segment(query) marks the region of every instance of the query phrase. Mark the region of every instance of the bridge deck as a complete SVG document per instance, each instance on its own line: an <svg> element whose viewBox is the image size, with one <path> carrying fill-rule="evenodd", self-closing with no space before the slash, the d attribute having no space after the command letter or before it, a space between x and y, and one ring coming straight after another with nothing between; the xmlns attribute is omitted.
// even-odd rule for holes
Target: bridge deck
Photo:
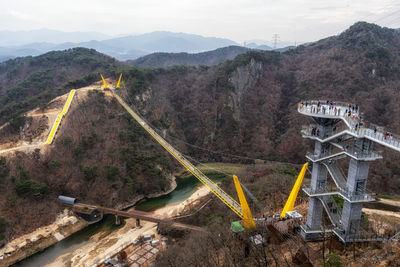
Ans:
<svg viewBox="0 0 400 267"><path fill-rule="evenodd" d="M49 135L45 143L46 144L51 144L53 141L56 133L63 118L66 114L68 111L70 106L76 90L74 89L72 90L71 90L64 105L63 109L59 114L56 119L49 133Z"/></svg>
<svg viewBox="0 0 400 267"><path fill-rule="evenodd" d="M135 210L127 211L123 211L105 207L81 203L77 203L72 207L77 211L83 211L88 210L92 211L96 210L102 212L106 214L112 214L128 218L133 218L151 222L158 223L166 223L172 227L181 229L185 230L206 231L200 227L181 223L175 222L172 217L162 216L152 213Z"/></svg>
<svg viewBox="0 0 400 267"><path fill-rule="evenodd" d="M243 218L243 213L240 204L229 195L225 192L216 184L212 181L198 169L178 151L153 130L140 116L136 113L123 101L121 97L116 94L114 89L110 89L114 96L118 101L139 124L141 126L160 144L176 159L189 171L205 185L219 198L229 207L240 217Z"/></svg>

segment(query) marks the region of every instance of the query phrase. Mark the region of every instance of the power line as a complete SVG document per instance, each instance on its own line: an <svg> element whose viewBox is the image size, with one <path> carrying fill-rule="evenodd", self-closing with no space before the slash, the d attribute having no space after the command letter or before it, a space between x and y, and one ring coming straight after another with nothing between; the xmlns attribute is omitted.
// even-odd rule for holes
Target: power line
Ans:
<svg viewBox="0 0 400 267"><path fill-rule="evenodd" d="M395 19L390 21L387 23L385 24L388 25L390 28L391 26L390 25L394 22L400 20L400 17L399 17L395 18Z"/></svg>
<svg viewBox="0 0 400 267"><path fill-rule="evenodd" d="M390 17L394 15L395 15L400 12L400 9L399 9L391 13L389 13L389 14L378 19L372 22L375 23L379 21L381 21Z"/></svg>
<svg viewBox="0 0 400 267"><path fill-rule="evenodd" d="M390 3L383 7L378 10L380 11L384 11L386 8L391 7L392 7L393 4L397 3L398 0L394 0L390 2ZM368 15L359 19L359 21L361 21L365 20L365 19L370 17L376 15L375 13L372 13Z"/></svg>

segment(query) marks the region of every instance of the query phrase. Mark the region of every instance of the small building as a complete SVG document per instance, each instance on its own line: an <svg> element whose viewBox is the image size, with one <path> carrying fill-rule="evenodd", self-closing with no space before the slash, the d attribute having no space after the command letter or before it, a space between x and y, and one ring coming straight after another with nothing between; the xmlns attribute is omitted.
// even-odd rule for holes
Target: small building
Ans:
<svg viewBox="0 0 400 267"><path fill-rule="evenodd" d="M150 244L153 246L158 246L160 242L160 241L155 239L155 240L150 241Z"/></svg>
<svg viewBox="0 0 400 267"><path fill-rule="evenodd" d="M71 205L71 206L75 205L77 200L76 199L76 198L69 197L61 195L59 197L58 195L58 200L63 204L67 205Z"/></svg>

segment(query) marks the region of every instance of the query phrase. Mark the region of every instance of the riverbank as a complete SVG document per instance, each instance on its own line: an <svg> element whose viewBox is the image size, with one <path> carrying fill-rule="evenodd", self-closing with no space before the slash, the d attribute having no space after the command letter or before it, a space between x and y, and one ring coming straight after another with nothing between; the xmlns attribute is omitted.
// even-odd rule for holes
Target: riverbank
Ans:
<svg viewBox="0 0 400 267"><path fill-rule="evenodd" d="M9 266L36 253L45 249L53 245L87 226L87 222L77 217L71 212L65 209L63 213L59 214L55 222L49 225L39 228L33 232L19 237L6 244L4 248L0 249L0 253L4 258L0 262L0 266Z"/></svg>
<svg viewBox="0 0 400 267"><path fill-rule="evenodd" d="M74 234L88 226L87 222L74 214L71 210L65 209L63 213L60 213L52 224L41 227L32 232L19 237L7 243L5 247L0 250L0 266L9 266L27 258L56 244L60 241ZM145 198L150 198L157 197L171 193L177 186L176 180L175 176L170 176L170 187L168 191L146 195L139 195L129 203L121 206L124 209L134 206L136 203Z"/></svg>
<svg viewBox="0 0 400 267"><path fill-rule="evenodd" d="M155 193L144 195L140 195L136 196L133 200L128 203L123 204L119 206L115 207L115 209L124 210L125 210L134 206L143 199L150 198L148 199L155 198L162 196L167 195L174 191L177 187L177 185L176 176L172 175L169 177L170 183L170 187L167 191L163 192Z"/></svg>
<svg viewBox="0 0 400 267"><path fill-rule="evenodd" d="M144 203L151 202L150 209L144 210L168 216L176 216L190 205L195 204L196 200L208 194L208 189L202 185L195 177L181 174L176 181L175 176L170 177L170 187L168 191L145 196L141 195L132 200L128 203L121 204L116 208L125 209L134 205L138 210L142 210L138 201L145 198ZM108 235L110 230L109 228L113 223L113 217L109 217L105 223L104 219L100 224L92 225L88 228L83 229L81 232L74 234L84 227L74 229L66 236L73 235L61 242L53 241L48 243L47 247L52 246L45 251L23 261L20 266L27 264L33 266L42 266L56 259L58 263L62 262L61 258L67 254L71 260L72 250L78 250L85 246L92 246L106 235ZM219 174L215 174L217 169L223 169L225 173L232 173L237 171L244 166L238 166L231 164L209 164L202 167L214 181L218 181L224 178ZM46 248L46 244L39 244L40 249L34 249L34 251L40 251ZM27 257L27 255L16 253L19 254L18 259L21 260ZM128 225L131 225L133 230L134 222L130 223L131 219L127 219ZM119 229L114 228L110 231L118 233ZM127 234L130 238L134 238L135 234ZM141 236L142 232L137 229L136 230ZM156 227L154 227L153 233L156 232ZM119 241L116 246L122 245ZM102 233L100 236L95 233ZM113 246L112 250L116 249ZM36 253L34 252L29 255Z"/></svg>
<svg viewBox="0 0 400 267"><path fill-rule="evenodd" d="M50 263L44 266L48 267L69 266L95 266L110 257L130 244L138 237L144 235L154 235L158 238L157 231L157 224L155 223L141 221L141 227L136 227L136 220L131 218L125 220L125 225L119 229L111 233L104 237L99 233L91 237L89 242L82 247L72 252L66 253L60 256ZM184 201L172 204L156 210L153 212L160 215L177 216L188 206L193 205L203 197L211 192L204 186L202 186L197 188L191 196Z"/></svg>
<svg viewBox="0 0 400 267"><path fill-rule="evenodd" d="M183 201L178 203L173 203L159 209L155 210L155 213L161 215L168 216L170 217L177 216L187 207L191 205L196 205L198 201L205 196L211 193L209 189L205 186L204 185L199 187L194 191L190 197Z"/></svg>

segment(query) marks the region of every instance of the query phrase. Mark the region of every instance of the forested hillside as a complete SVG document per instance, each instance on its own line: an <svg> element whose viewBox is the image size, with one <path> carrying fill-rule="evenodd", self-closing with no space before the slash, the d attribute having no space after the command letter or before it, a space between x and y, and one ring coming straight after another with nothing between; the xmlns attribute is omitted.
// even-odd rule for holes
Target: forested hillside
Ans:
<svg viewBox="0 0 400 267"><path fill-rule="evenodd" d="M53 221L57 213L64 208L57 203L57 195L68 195L90 203L119 208L134 203L147 195L162 193L172 189L175 183L171 173L176 169L176 163L167 157L167 153L153 141L141 127L126 113L116 100L106 96L100 91L78 91L71 108L55 141L50 147L37 149L32 153L17 152L13 157L0 155L0 234L4 234L1 230L1 220L5 220L9 226L5 232L8 239L27 232Z"/></svg>
<svg viewBox="0 0 400 267"><path fill-rule="evenodd" d="M132 66L141 67L150 67L154 68L161 67L167 67L177 65L191 66L204 65L213 65L218 64L225 61L234 59L237 55L242 54L250 50L250 49L244 47L236 46L227 46L229 47L219 48L215 50L199 53L192 54L186 53L155 53L141 57L135 60L128 60L127 63Z"/></svg>
<svg viewBox="0 0 400 267"><path fill-rule="evenodd" d="M400 134L400 69L400 34L395 30L380 27L376 25L361 22L354 25L338 36L332 37L282 53L272 52L250 51L220 65L207 68L177 67L165 70L149 71L151 79L145 79L134 72L128 72L124 75L129 93L134 105L152 122L171 136L171 140L194 157L203 161L234 161L239 159L229 156L202 150L187 145L179 140L213 151L219 151L248 157L301 163L305 160L305 154L312 146L300 136L301 125L311 123L308 119L298 114L296 108L298 102L305 99L324 99L351 102L359 105L365 121L386 127L388 131ZM389 151L384 151L384 160L373 163L369 185L379 192L395 192L400 185L400 167L398 163L399 155Z"/></svg>
<svg viewBox="0 0 400 267"><path fill-rule="evenodd" d="M200 161L253 162L249 159L239 158L232 155L296 163L304 163L306 151L311 149L311 144L300 136L301 125L311 123L309 119L298 114L296 105L300 100L319 99L352 102L359 105L364 120L385 127L388 131L400 134L400 35L398 31L360 22L339 35L281 53L266 51L251 51L215 66L188 67L182 66L163 69L141 69L120 65L112 59L87 49L70 50L59 53L52 53L34 58L17 59L0 64L0 122L6 122L17 114L36 105L45 105L48 99L65 91L99 80L98 72L103 70L106 76L116 78L118 72L122 70L124 88L119 93L168 140L184 153ZM123 203L141 192L153 192L165 189L164 179L156 186L147 184L154 171L170 168L161 164L166 156L159 147L153 149L149 137L145 137L128 119L121 108L112 101L103 99L101 95L92 95L81 111L75 110L65 125L62 136L56 143L59 152L51 151L46 159L22 155L18 158L7 159L3 172L2 207L9 207L14 202L22 204L34 203L35 207L43 207L51 202L58 193L74 195L112 205ZM399 154L379 148L385 159L372 163L368 187L379 193L397 193L400 185L400 173ZM39 190L36 194L18 190L18 185L30 179L37 179L40 183L28 182L29 187ZM12 208L0 212L12 217L15 224L25 211L21 210L15 218ZM106 198L111 194L108 190L119 193L117 198ZM161 166L149 165L150 174L145 166L156 162ZM119 178L107 178L109 171ZM106 169L102 166L115 166L119 169ZM17 205L26 209L30 205ZM110 146L118 148L113 151Z"/></svg>
<svg viewBox="0 0 400 267"><path fill-rule="evenodd" d="M115 70L119 63L114 59L99 53L92 49L78 48L57 52L50 52L40 56L19 58L9 60L0 64L0 124L8 120L15 117L28 110L47 102L56 96L63 94L72 88L76 88L84 86L98 80L98 73L100 70L107 71Z"/></svg>

